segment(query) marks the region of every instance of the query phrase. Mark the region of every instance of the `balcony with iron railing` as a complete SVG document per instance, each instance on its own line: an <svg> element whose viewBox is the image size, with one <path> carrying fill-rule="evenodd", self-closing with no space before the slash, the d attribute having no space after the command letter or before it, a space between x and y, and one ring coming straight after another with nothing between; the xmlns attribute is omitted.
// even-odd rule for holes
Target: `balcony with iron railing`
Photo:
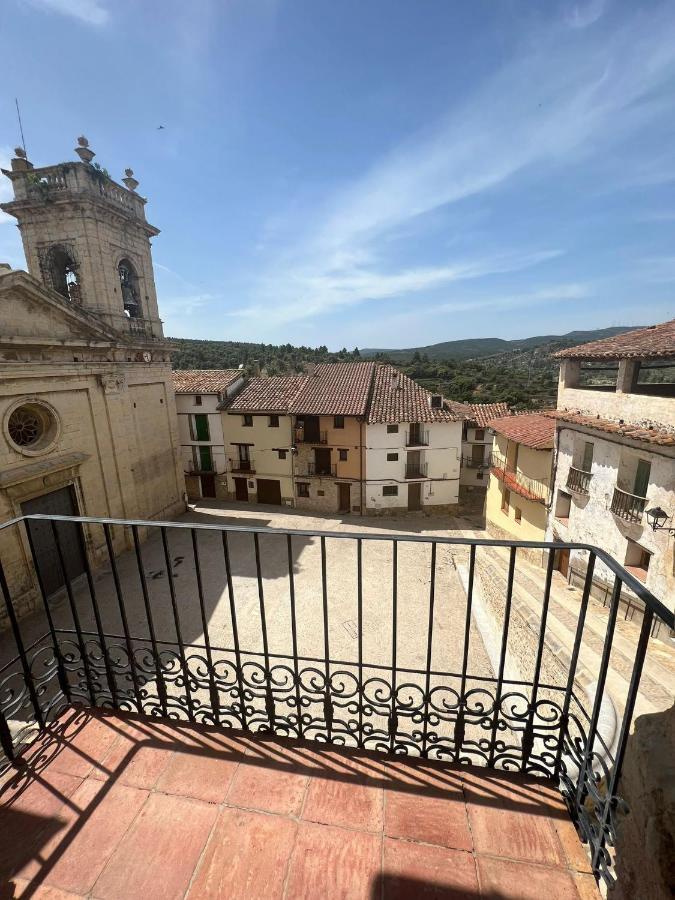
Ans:
<svg viewBox="0 0 675 900"><path fill-rule="evenodd" d="M462 465L469 468L483 469L490 467L491 454L488 451L481 459L477 459L472 456L466 456L462 458Z"/></svg>
<svg viewBox="0 0 675 900"><path fill-rule="evenodd" d="M614 489L610 510L615 516L633 524L639 524L642 520L643 515L647 501L646 497L641 496L627 492L617 486Z"/></svg>
<svg viewBox="0 0 675 900"><path fill-rule="evenodd" d="M296 428L295 435L295 439L297 443L314 444L327 444L327 431L306 430L302 428Z"/></svg>
<svg viewBox="0 0 675 900"><path fill-rule="evenodd" d="M252 474L256 472L253 456L250 456L246 459L242 459L238 457L230 458L229 465L230 472L237 474L237 473L244 474Z"/></svg>
<svg viewBox="0 0 675 900"><path fill-rule="evenodd" d="M641 676L651 657L650 631L657 617L673 628L673 614L602 549L577 545L415 535L306 531L208 524L33 516L0 525L0 601L9 627L0 637L0 744L9 773L0 792L0 880L25 894L109 897L164 896L209 897L215 884L223 896L387 897L404 885L411 896L506 897L526 878L533 896L572 896L578 871L612 883L621 772L634 711L641 708ZM586 578L576 602L571 643L562 653L549 623L559 604L552 583L555 552L572 549L585 559ZM506 574L489 655L476 629L486 612L477 590L481 568L503 554ZM536 613L523 631L518 611L521 550L540 547L547 561ZM611 573L614 585L603 638L585 626L596 562ZM23 578L16 570L15 546L27 547L35 574L36 612L20 618ZM645 607L640 626L614 640L622 590L632 591ZM615 654L621 652L627 689L616 708L615 730L605 730ZM45 566L64 583L59 603L45 594ZM73 547L81 553L83 569L73 566ZM463 583L446 579L451 563ZM593 664L593 679L583 668L586 658ZM523 662L514 670L514 650Z"/></svg>
<svg viewBox="0 0 675 900"><path fill-rule="evenodd" d="M429 443L429 431L422 428L416 429L412 428L408 431L406 431L406 447L426 447Z"/></svg>
<svg viewBox="0 0 675 900"><path fill-rule="evenodd" d="M424 462L420 462L416 463L405 463L405 479L423 479L427 477L428 467L428 463Z"/></svg>
<svg viewBox="0 0 675 900"><path fill-rule="evenodd" d="M566 485L569 490L576 493L584 494L588 494L592 473L570 465L567 477Z"/></svg>
<svg viewBox="0 0 675 900"><path fill-rule="evenodd" d="M337 477L337 464L331 463L323 463L309 462L297 473L299 477Z"/></svg>
<svg viewBox="0 0 675 900"><path fill-rule="evenodd" d="M499 454L492 452L490 463L490 470L493 475L505 484L508 489L521 496L534 502L545 503L549 494L548 480L531 478L514 468L512 464Z"/></svg>

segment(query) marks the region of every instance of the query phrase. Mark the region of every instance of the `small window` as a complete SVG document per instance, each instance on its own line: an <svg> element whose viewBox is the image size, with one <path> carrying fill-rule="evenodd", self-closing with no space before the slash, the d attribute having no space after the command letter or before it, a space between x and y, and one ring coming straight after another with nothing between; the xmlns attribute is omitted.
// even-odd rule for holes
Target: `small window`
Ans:
<svg viewBox="0 0 675 900"><path fill-rule="evenodd" d="M348 451L345 449L339 449L338 454L339 452L339 460L342 461L347 461L348 457Z"/></svg>
<svg viewBox="0 0 675 900"><path fill-rule="evenodd" d="M398 485L383 485L383 496L398 496Z"/></svg>
<svg viewBox="0 0 675 900"><path fill-rule="evenodd" d="M269 427L278 428L279 426L279 415L270 415L269 418Z"/></svg>
<svg viewBox="0 0 675 900"><path fill-rule="evenodd" d="M324 497L325 495L325 491L323 490L318 490L317 492L317 496L320 497Z"/></svg>
<svg viewBox="0 0 675 900"><path fill-rule="evenodd" d="M249 414L244 414L242 417L243 421L242 423L244 427L252 427L253 425L253 416Z"/></svg>
<svg viewBox="0 0 675 900"><path fill-rule="evenodd" d="M476 479L479 480L484 480L484 474L483 470L478 470L476 473Z"/></svg>
<svg viewBox="0 0 675 900"><path fill-rule="evenodd" d="M555 508L555 518L566 524L569 519L571 507L572 495L559 489L557 496Z"/></svg>
<svg viewBox="0 0 675 900"><path fill-rule="evenodd" d="M195 405L200 406L202 405L202 399L201 395L196 395L195 398Z"/></svg>
<svg viewBox="0 0 675 900"><path fill-rule="evenodd" d="M398 461L399 457L399 455L396 451L391 453L387 453L386 457L387 461Z"/></svg>
<svg viewBox="0 0 675 900"><path fill-rule="evenodd" d="M510 496L510 492L508 489L504 489L502 497L501 511L508 515L509 511Z"/></svg>
<svg viewBox="0 0 675 900"><path fill-rule="evenodd" d="M476 429L474 435L475 440L478 441L484 441L485 437L485 430L483 429Z"/></svg>
<svg viewBox="0 0 675 900"><path fill-rule="evenodd" d="M625 560L625 566L628 571L642 581L646 581L648 569L650 564L651 554L634 540L627 539L627 546Z"/></svg>
<svg viewBox="0 0 675 900"><path fill-rule="evenodd" d="M301 482L296 482L296 492L298 497L309 498L310 495L309 490L309 483Z"/></svg>
<svg viewBox="0 0 675 900"><path fill-rule="evenodd" d="M522 514L521 509L518 507L514 507L514 518L515 522L519 524L521 522Z"/></svg>
<svg viewBox="0 0 675 900"><path fill-rule="evenodd" d="M399 429L399 428L398 424L388 424L387 427L387 433L392 434L398 433Z"/></svg>
<svg viewBox="0 0 675 900"><path fill-rule="evenodd" d="M276 452L278 452L278 458L281 460L285 460L287 457L287 450L283 449L280 449Z"/></svg>
<svg viewBox="0 0 675 900"><path fill-rule="evenodd" d="M334 419L334 428L337 429L344 429L345 425L344 424L344 416L335 416Z"/></svg>

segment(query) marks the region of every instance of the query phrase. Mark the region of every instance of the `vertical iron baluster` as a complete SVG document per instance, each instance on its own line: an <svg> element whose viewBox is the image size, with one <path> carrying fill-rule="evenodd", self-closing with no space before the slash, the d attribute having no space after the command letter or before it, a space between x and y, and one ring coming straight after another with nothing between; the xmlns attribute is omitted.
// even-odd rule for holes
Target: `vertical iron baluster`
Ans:
<svg viewBox="0 0 675 900"><path fill-rule="evenodd" d="M220 721L220 700L215 678L214 664L205 606L200 559L197 538L197 532L195 528L190 528L197 586L201 621L203 630L205 649L209 674L209 697L215 724L218 725Z"/></svg>
<svg viewBox="0 0 675 900"><path fill-rule="evenodd" d="M363 706L365 701L363 681L363 607L362 584L362 539L358 537L357 542L357 622L358 636L357 640L358 666L358 746L363 748Z"/></svg>
<svg viewBox="0 0 675 900"><path fill-rule="evenodd" d="M58 533L57 525L55 520L51 520L51 526L61 570L63 574L67 594L75 628L84 671L87 688L92 705L96 707L96 698L90 670L86 647L83 637L79 616L69 576L66 568L63 550Z"/></svg>
<svg viewBox="0 0 675 900"><path fill-rule="evenodd" d="M394 752L398 727L398 722L396 702L397 684L397 604L398 582L397 578L398 568L397 564L398 552L398 539L393 539L392 544L392 651L391 674L391 708L389 720L390 752Z"/></svg>
<svg viewBox="0 0 675 900"><path fill-rule="evenodd" d="M455 748L455 762L460 759L465 736L466 720L466 688L472 614L473 591L475 572L476 545L472 544L470 548L469 567L467 591L462 667L458 706L458 714L455 726L454 740Z"/></svg>
<svg viewBox="0 0 675 900"><path fill-rule="evenodd" d="M427 753L427 741L431 683L432 654L433 644L433 624L435 596L436 556L437 546L435 542L431 543L431 569L429 603L429 613L427 643L426 674L423 714L423 735L421 755L426 757Z"/></svg>
<svg viewBox="0 0 675 900"><path fill-rule="evenodd" d="M292 550L292 538L291 534L287 534L287 546L290 602L292 640L292 649L293 657L296 707L298 716L298 737L302 738L303 734L302 715L300 688L299 665L297 639L297 630L295 600L295 593Z"/></svg>
<svg viewBox="0 0 675 900"><path fill-rule="evenodd" d="M140 687L134 654L133 644L131 639L121 585L115 557L110 526L107 522L103 525L106 543L120 614L131 676L138 713L143 713L143 708Z"/></svg>
<svg viewBox="0 0 675 900"><path fill-rule="evenodd" d="M33 562L43 608L48 624L51 635L59 685L67 701L71 703L71 688L68 680L63 657L57 635L43 580L38 567L36 550L28 522L25 522L26 533Z"/></svg>
<svg viewBox="0 0 675 900"><path fill-rule="evenodd" d="M181 666L185 683L186 698L189 721L195 722L193 702L191 690L189 669L183 640L171 562L171 558L166 529L163 525L160 529L169 588L172 610Z"/></svg>
<svg viewBox="0 0 675 900"><path fill-rule="evenodd" d="M507 648L513 587L517 548L513 545L510 549L510 556L508 573L507 590L505 601L504 619L499 667L495 694L488 766L492 767L495 761L496 739L498 727Z"/></svg>
<svg viewBox="0 0 675 900"><path fill-rule="evenodd" d="M264 597L264 593L261 568L259 544L259 536L257 532L254 532L254 543L256 570L258 587L259 605L261 620L261 626L265 672L265 685L266 711L270 725L270 730L274 732L275 728L275 708L274 699L271 686L271 674Z"/></svg>
<svg viewBox="0 0 675 900"><path fill-rule="evenodd" d="M79 522L76 527L82 556L84 561L85 573L89 591L105 669L114 708L118 708L117 690L115 678L112 669L102 623L94 585L94 581L88 557L83 523Z"/></svg>
<svg viewBox="0 0 675 900"><path fill-rule="evenodd" d="M592 584L596 555L590 550L579 613L577 626L569 670L561 718L559 741L554 769L554 779L559 778L564 743L567 733L571 700L585 621Z"/></svg>
<svg viewBox="0 0 675 900"><path fill-rule="evenodd" d="M0 587L17 650L21 663L25 684L31 700L36 720L40 728L44 728L44 719L38 698L21 634L19 625L11 598L2 562L0 560ZM0 742L2 739L2 724L0 720ZM14 759L4 750L9 760Z"/></svg>
<svg viewBox="0 0 675 900"><path fill-rule="evenodd" d="M521 772L525 772L527 764L532 753L534 740L534 721L537 702L539 682L544 646L554 562L555 550L549 549L540 628L537 651L533 675L533 684L528 713L528 718L523 735L522 746Z"/></svg>
<svg viewBox="0 0 675 900"><path fill-rule="evenodd" d="M137 564L149 633L155 669L158 695L163 714L167 716L167 701L166 688L163 678L161 662L155 633L150 601L141 550L137 524L132 526L132 533Z"/></svg>
<svg viewBox="0 0 675 900"><path fill-rule="evenodd" d="M324 716L326 723L328 744L332 742L332 722L333 714L330 690L330 663L328 612L327 585L326 550L325 537L321 536L320 540L321 558L322 582L323 619L324 641L324 658L325 680L324 707Z"/></svg>
<svg viewBox="0 0 675 900"><path fill-rule="evenodd" d="M587 773L590 767L590 777L592 777L592 756L594 740L601 708L605 682L608 669L612 646L614 632L619 606L619 601L622 583L620 577L616 574L613 588L607 627L600 667L598 675L598 683L588 735L588 742L580 769L576 795L576 810L581 806L585 792L585 783Z"/></svg>
<svg viewBox="0 0 675 900"><path fill-rule="evenodd" d="M16 757L11 732L4 714L0 710L0 747L11 764L15 761Z"/></svg>
<svg viewBox="0 0 675 900"><path fill-rule="evenodd" d="M240 712L241 724L243 729L247 729L246 699L244 686L242 665L239 641L233 584L227 532L222 530L222 538L229 602L237 676L238 689L240 701Z"/></svg>
<svg viewBox="0 0 675 900"><path fill-rule="evenodd" d="M607 787L606 800L598 834L598 842L593 853L592 868L594 872L598 871L599 859L605 843L605 833L611 814L613 799L616 795L626 750L629 731L632 719L652 624L653 614L649 608L645 607L643 620L636 650L635 660L632 674L612 772L609 783Z"/></svg>

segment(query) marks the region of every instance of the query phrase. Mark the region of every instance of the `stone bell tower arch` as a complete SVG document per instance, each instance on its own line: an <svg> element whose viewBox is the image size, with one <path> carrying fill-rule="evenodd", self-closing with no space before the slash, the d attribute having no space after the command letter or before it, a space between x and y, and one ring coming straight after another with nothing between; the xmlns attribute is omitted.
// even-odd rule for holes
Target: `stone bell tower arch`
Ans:
<svg viewBox="0 0 675 900"><path fill-rule="evenodd" d="M163 339L162 323L159 317L150 242L160 232L145 219L145 199L136 193L138 182L128 168L121 184L112 180L106 170L93 162L95 155L86 138L81 136L75 151L80 160L37 168L27 159L23 149L17 148L9 171L3 170L13 185L14 199L0 208L17 219L30 274L80 308L95 315L126 339Z"/></svg>

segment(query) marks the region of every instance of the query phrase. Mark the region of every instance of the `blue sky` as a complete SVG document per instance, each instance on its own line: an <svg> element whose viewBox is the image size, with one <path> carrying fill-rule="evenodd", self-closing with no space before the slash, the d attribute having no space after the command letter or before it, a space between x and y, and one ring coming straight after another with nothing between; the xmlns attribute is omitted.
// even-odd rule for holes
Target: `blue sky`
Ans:
<svg viewBox="0 0 675 900"><path fill-rule="evenodd" d="M191 0L4 0L0 156L5 166L18 139L13 97L20 97L29 158L38 166L73 158L76 135L86 133L99 161L116 179L133 166L152 222L162 229L153 250L162 317L171 336L348 346L402 347L477 336L519 337L616 324L648 324L675 316L675 5L612 0L530 3L523 0ZM6 216L0 224L0 258L24 266L18 233Z"/></svg>

